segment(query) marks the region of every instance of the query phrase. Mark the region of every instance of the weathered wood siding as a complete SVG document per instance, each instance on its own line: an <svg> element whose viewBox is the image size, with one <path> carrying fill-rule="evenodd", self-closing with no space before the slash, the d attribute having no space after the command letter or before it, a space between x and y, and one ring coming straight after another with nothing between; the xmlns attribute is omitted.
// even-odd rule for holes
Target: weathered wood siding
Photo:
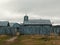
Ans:
<svg viewBox="0 0 60 45"><path fill-rule="evenodd" d="M0 27L0 34L4 34L11 35L15 35L16 33L16 28L12 27Z"/></svg>
<svg viewBox="0 0 60 45"><path fill-rule="evenodd" d="M52 30L51 31L52 26L43 25L45 26L41 25L42 26L33 26L35 25L29 26L31 25L24 25L26 26L22 26L22 28L20 30L20 34L44 34L45 36L45 34L49 35L50 34Z"/></svg>
<svg viewBox="0 0 60 45"><path fill-rule="evenodd" d="M53 32L55 35L59 35L60 33L60 26L54 26L53 28Z"/></svg>

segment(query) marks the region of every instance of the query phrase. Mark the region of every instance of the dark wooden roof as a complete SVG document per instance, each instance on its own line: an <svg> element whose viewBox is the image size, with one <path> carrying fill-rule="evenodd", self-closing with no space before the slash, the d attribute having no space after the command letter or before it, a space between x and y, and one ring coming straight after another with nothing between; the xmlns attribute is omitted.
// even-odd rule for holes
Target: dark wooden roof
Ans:
<svg viewBox="0 0 60 45"><path fill-rule="evenodd" d="M15 27L20 27L20 24L16 23L12 26Z"/></svg>
<svg viewBox="0 0 60 45"><path fill-rule="evenodd" d="M9 22L7 21L0 21L0 26L9 26Z"/></svg>
<svg viewBox="0 0 60 45"><path fill-rule="evenodd" d="M29 20L24 22L24 24L47 24L51 25L51 24L50 20L46 20L40 19L36 19L32 20Z"/></svg>

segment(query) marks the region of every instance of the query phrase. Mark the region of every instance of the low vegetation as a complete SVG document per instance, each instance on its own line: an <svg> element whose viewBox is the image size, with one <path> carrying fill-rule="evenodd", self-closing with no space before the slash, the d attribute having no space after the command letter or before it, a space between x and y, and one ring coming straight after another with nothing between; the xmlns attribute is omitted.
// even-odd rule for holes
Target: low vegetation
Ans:
<svg viewBox="0 0 60 45"><path fill-rule="evenodd" d="M25 35L17 36L17 38L11 42L6 42L7 38L8 40L13 37L9 36L3 35L5 36L1 35L3 36L0 36L0 45L60 45L60 36L52 35L49 36L45 35Z"/></svg>

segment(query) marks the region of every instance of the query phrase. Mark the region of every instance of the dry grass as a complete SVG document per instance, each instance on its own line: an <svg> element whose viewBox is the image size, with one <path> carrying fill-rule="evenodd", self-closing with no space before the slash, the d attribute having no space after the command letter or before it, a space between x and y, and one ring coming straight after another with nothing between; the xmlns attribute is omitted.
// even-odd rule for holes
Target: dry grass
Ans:
<svg viewBox="0 0 60 45"><path fill-rule="evenodd" d="M44 36L40 35L23 35L18 39L20 39L20 43L22 43L24 45L60 45L60 36L54 36L56 35L51 36L53 35L49 36L46 36L42 35Z"/></svg>
<svg viewBox="0 0 60 45"><path fill-rule="evenodd" d="M4 45L6 44L6 45L60 45L60 36L50 35L50 36L47 36L47 35L21 35L21 36L18 36L18 38L16 40L14 40L14 42L11 43L10 42L8 43L8 42L6 42L5 43L3 42ZM2 45L1 43L0 45ZM1 42L1 41L0 41ZM7 44L6 43L7 43Z"/></svg>

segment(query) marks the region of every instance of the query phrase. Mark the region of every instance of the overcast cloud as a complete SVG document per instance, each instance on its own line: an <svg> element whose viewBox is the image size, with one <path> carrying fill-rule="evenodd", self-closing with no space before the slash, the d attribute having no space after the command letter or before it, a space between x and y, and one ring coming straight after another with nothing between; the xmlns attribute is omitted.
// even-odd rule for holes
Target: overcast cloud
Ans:
<svg viewBox="0 0 60 45"><path fill-rule="evenodd" d="M59 24L60 22L59 23L60 17L60 0L0 0L0 20L6 20L12 22L22 22L23 20L24 14L26 14L27 13L30 19L36 19L34 18L39 19L49 19L53 22Z"/></svg>

